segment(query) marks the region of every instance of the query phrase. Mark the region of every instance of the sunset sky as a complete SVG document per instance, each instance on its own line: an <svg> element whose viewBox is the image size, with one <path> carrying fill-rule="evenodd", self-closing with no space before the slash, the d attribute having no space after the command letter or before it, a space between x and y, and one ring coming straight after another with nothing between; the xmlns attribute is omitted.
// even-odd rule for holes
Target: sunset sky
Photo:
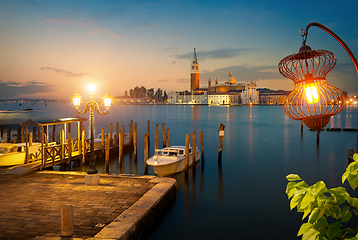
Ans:
<svg viewBox="0 0 358 240"><path fill-rule="evenodd" d="M298 31L305 28L310 22L318 22L328 27L344 40L356 56L358 55L358 0L292 1L242 1L236 0L230 1L134 0L125 1L111 0L91 1L57 0L0 0L0 99L33 98L69 99L77 92L84 97L90 94L85 87L89 81L94 80L98 86L97 96L104 96L107 92L112 96L120 96L135 86L167 90L190 90L190 66L193 55L193 49L196 47L200 71L200 87L207 87L208 79L224 82L231 71L237 82L256 82L259 88L293 90L293 82L281 76L276 67L282 58L297 52L303 41ZM323 49L332 51L337 56L337 65L327 76L328 83L337 87L351 95L358 95L358 79L353 63L341 45L327 33L316 27L310 27L307 43L313 49Z"/></svg>

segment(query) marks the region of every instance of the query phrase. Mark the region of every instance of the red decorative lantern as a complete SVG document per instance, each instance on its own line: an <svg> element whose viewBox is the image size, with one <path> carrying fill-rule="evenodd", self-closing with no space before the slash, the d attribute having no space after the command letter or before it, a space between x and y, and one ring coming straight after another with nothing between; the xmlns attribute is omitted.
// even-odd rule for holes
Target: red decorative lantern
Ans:
<svg viewBox="0 0 358 240"><path fill-rule="evenodd" d="M328 84L326 80L327 73L333 69L336 63L335 55L332 52L324 50L312 50L309 46L305 45L305 40L298 53L288 56L281 60L278 66L280 73L285 77L294 81L294 90L289 94L285 103L284 104L284 110L289 117L296 120L302 120L308 128L316 130L318 134L329 122L331 116L337 114L344 108L343 101L343 94L341 90Z"/></svg>

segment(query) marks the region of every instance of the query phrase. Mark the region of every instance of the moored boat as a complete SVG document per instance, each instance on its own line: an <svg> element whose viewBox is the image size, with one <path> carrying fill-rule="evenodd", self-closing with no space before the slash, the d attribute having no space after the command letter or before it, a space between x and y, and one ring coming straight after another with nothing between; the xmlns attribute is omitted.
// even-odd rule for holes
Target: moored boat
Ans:
<svg viewBox="0 0 358 240"><path fill-rule="evenodd" d="M189 153L185 152L185 146L172 146L167 148L159 149L155 149L155 155L147 160L147 164L151 166L154 170L155 174L159 176L165 176L180 172L185 170L185 158L186 154L190 155L189 156L189 167L195 163L200 160L201 151L196 148L195 151L195 162L192 158L193 151L191 147L189 147Z"/></svg>
<svg viewBox="0 0 358 240"><path fill-rule="evenodd" d="M0 166L2 167L18 165L20 164L24 164L26 160L26 144L24 143L1 143L0 146ZM33 144L29 149L29 154L34 153L36 153L41 145L41 143L33 143Z"/></svg>

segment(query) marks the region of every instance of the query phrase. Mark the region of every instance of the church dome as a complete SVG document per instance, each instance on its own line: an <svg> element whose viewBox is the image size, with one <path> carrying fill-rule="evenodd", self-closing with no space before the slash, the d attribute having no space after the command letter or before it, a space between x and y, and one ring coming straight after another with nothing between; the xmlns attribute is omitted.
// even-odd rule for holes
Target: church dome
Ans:
<svg viewBox="0 0 358 240"><path fill-rule="evenodd" d="M236 84L236 78L232 76L232 72L230 72L229 75L227 83L232 84Z"/></svg>

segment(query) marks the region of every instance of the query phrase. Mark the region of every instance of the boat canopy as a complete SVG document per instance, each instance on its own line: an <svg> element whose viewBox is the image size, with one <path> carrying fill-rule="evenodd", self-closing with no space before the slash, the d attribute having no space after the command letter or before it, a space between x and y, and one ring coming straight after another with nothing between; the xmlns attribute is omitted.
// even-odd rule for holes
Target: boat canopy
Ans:
<svg viewBox="0 0 358 240"><path fill-rule="evenodd" d="M20 126L25 127L32 127L47 126L52 125L69 123L76 122L80 122L87 121L87 119L80 116L76 116L78 117L65 118L53 119L49 120L45 120L35 121L31 119L29 119L26 121L22 123L20 123Z"/></svg>

